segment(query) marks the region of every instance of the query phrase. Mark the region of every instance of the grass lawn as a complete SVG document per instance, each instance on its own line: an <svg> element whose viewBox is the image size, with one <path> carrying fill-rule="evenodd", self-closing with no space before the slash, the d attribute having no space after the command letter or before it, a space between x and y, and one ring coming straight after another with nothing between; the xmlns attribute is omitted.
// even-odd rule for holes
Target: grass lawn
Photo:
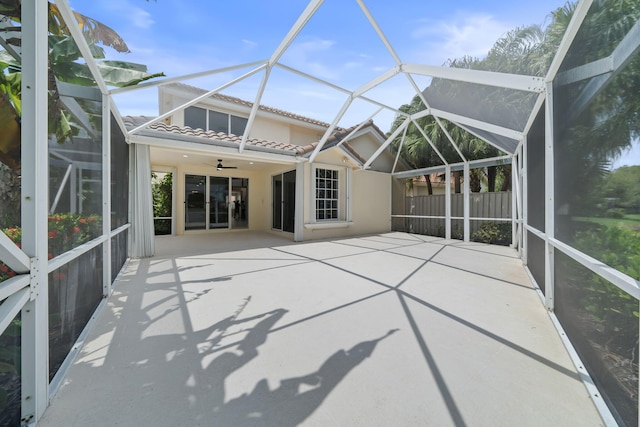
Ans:
<svg viewBox="0 0 640 427"><path fill-rule="evenodd" d="M618 226L627 228L636 231L640 231L640 214L629 214L621 218L593 217L574 217L574 220L591 222L603 225L609 227L614 226Z"/></svg>

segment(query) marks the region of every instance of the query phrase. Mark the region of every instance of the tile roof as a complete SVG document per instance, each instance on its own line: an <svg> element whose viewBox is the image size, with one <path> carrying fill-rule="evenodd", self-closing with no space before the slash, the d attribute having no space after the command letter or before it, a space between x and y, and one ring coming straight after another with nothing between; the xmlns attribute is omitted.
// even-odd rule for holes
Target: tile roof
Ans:
<svg viewBox="0 0 640 427"><path fill-rule="evenodd" d="M242 137L221 132L210 131L206 131L202 129L193 129L187 126L170 125L162 122L151 124L147 129L158 132L201 138L207 140L215 145L215 141L240 145ZM295 155L301 155L305 153L305 146L279 142L255 138L248 138L246 142L247 148L254 147L259 147L288 152ZM127 128L131 129L141 125L153 118L142 116L126 116L122 118Z"/></svg>
<svg viewBox="0 0 640 427"><path fill-rule="evenodd" d="M159 122L146 127L151 131L198 138L204 143L214 145L224 143L239 146L242 140L242 136L213 131L206 131L200 128L194 129L188 126L179 126ZM291 155L309 156L320 142L318 141L305 145L298 145L256 138L247 138L246 145L247 149L255 148L260 149L276 150ZM354 130L360 126L361 130L371 128L385 140L385 134L370 120L361 126L357 125L347 129L339 128L330 136L324 146L323 150L330 149L338 144ZM140 126L150 121L154 117L144 116L125 116L123 118L126 128L131 129ZM343 142L341 147L362 164L367 161L347 142Z"/></svg>
<svg viewBox="0 0 640 427"><path fill-rule="evenodd" d="M322 121L303 116L272 107L260 105L259 110L279 115L288 118L328 128L330 124ZM211 95L211 98L217 99L222 101L244 106L251 108L253 107L253 102L240 99L232 96L231 96L218 93ZM203 94L207 93L209 91L182 83L175 83L166 86L171 87L175 87L181 90L187 90Z"/></svg>

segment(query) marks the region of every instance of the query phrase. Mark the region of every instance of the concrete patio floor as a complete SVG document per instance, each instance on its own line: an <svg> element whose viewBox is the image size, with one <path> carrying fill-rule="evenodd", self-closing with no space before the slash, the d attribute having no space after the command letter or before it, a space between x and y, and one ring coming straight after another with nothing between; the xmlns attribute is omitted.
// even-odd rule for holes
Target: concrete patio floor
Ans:
<svg viewBox="0 0 640 427"><path fill-rule="evenodd" d="M101 313L39 426L424 426L594 426L603 424L547 313L513 249L399 233L303 243L295 243L271 234L235 233L166 237L156 239L157 256L130 262L106 308Z"/></svg>

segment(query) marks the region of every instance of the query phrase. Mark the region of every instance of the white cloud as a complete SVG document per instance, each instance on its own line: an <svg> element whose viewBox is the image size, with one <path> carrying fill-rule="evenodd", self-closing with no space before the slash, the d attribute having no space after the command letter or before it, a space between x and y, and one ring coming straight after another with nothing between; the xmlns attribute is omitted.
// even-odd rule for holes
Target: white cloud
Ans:
<svg viewBox="0 0 640 427"><path fill-rule="evenodd" d="M130 22L137 28L143 29L147 29L151 27L155 22L152 18L150 13L142 9L137 7L134 7L123 16L127 16Z"/></svg>
<svg viewBox="0 0 640 427"><path fill-rule="evenodd" d="M249 48L253 48L258 46L258 43L254 41L246 39L242 39L241 41L245 46Z"/></svg>
<svg viewBox="0 0 640 427"><path fill-rule="evenodd" d="M350 61L351 62L346 62L343 66L344 69L348 70L352 70L357 68L361 68L364 64L362 62Z"/></svg>
<svg viewBox="0 0 640 427"><path fill-rule="evenodd" d="M282 61L292 67L308 73L322 79L333 80L339 78L338 66L336 66L334 59L331 55L335 44L333 40L315 38L304 41L295 42L289 47L283 56ZM328 58L323 61L324 57Z"/></svg>
<svg viewBox="0 0 640 427"><path fill-rule="evenodd" d="M441 65L448 59L460 58L466 55L481 57L485 56L494 43L498 39L515 26L508 23L498 21L495 17L487 14L471 13L458 13L449 21L441 21L423 20L419 21L419 27L412 31L411 36L414 40L422 42L420 52L413 52L418 61L430 63L434 65Z"/></svg>

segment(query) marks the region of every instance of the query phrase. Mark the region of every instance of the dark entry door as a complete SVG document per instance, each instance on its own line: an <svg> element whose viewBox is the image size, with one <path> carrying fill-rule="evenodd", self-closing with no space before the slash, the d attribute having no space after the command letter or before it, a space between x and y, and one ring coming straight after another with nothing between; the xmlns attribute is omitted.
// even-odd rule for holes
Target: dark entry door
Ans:
<svg viewBox="0 0 640 427"><path fill-rule="evenodd" d="M296 170L272 176L273 216L272 227L275 229L288 232L294 232L295 218L295 198L296 176Z"/></svg>

